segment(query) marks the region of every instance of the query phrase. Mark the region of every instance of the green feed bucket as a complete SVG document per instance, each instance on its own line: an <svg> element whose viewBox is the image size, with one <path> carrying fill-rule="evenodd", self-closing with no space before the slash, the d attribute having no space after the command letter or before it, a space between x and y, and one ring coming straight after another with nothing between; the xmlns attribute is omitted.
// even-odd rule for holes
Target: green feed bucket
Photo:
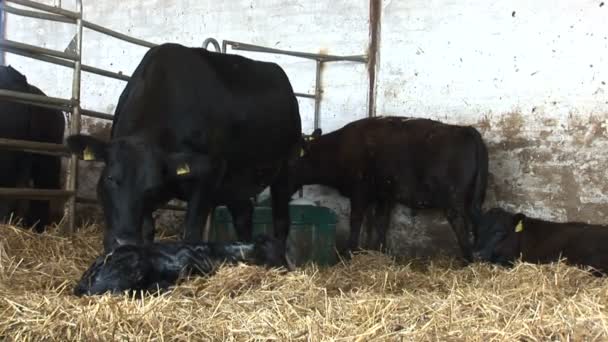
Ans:
<svg viewBox="0 0 608 342"><path fill-rule="evenodd" d="M291 226L288 241L289 254L296 266L311 262L321 265L331 265L336 263L335 249L335 238L337 218L336 214L328 208L309 205L290 205ZM215 211L209 234L210 241L232 241L237 239L236 233L232 224L232 218L228 210L224 207L218 207ZM253 218L253 236L264 233L269 235L273 235L272 207L255 207Z"/></svg>

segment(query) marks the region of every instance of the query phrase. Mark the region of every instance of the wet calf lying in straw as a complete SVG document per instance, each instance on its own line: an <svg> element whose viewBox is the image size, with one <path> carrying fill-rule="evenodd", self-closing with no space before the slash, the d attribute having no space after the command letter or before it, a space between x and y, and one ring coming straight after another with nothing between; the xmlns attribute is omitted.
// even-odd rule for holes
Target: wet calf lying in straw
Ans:
<svg viewBox="0 0 608 342"><path fill-rule="evenodd" d="M528 217L520 213L514 214L499 208L493 208L483 215L479 227L479 234L474 254L475 259L505 265L510 264L521 256L522 261L534 263L550 263L565 257L566 262L572 265L593 267L593 274L604 275L608 270L608 230L606 226L585 224L578 222L556 223Z"/></svg>
<svg viewBox="0 0 608 342"><path fill-rule="evenodd" d="M108 254L98 257L91 266L84 274L74 290L76 296L102 294L107 292L118 293L128 290L133 291L146 290L154 292L160 289L165 289L174 284L182 277L190 275L210 275L223 263L233 264L241 262L257 265L265 265L271 267L284 267L293 271L293 265L286 256L284 243L276 239L265 236L258 236L253 243L198 243L176 242L155 243L144 245L121 245Z"/></svg>

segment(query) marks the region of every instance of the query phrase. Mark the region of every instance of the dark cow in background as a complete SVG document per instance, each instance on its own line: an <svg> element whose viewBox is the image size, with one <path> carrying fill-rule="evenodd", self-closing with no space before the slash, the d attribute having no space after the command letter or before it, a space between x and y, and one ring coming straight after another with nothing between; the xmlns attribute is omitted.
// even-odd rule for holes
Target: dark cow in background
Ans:
<svg viewBox="0 0 608 342"><path fill-rule="evenodd" d="M471 225L480 217L486 189L488 169L488 155L486 147L479 132L475 128L445 124L434 120L397 117L376 117L354 121L335 131L323 136L317 129L304 146L303 155L292 171L293 190L307 184L320 184L335 188L351 201L349 249L358 249L360 230L366 209L375 203L376 221L379 243L386 247L386 231L389 224L391 212L397 202L412 208L443 208L455 233L465 259L471 260L472 249L469 235L476 232Z"/></svg>
<svg viewBox="0 0 608 342"><path fill-rule="evenodd" d="M173 285L182 277L195 275L204 276L213 274L221 264L234 264L239 262L270 267L283 267L293 271L293 266L285 256L284 243L271 237L261 235L256 237L254 243L206 243L168 242L142 245L124 245L118 247L110 253L98 257L84 274L74 289L74 294L78 296L108 293L119 293L125 291L151 291L164 290Z"/></svg>
<svg viewBox="0 0 608 342"><path fill-rule="evenodd" d="M65 121L64 114L60 111L3 100L0 100L0 138L27 140L40 142L61 144L63 140ZM61 165L60 157L0 149L0 187L31 187L49 189L60 189ZM39 95L45 95L40 89L29 84L25 76L10 66L0 66L0 88ZM23 214L25 226L35 226L35 231L43 231L45 226L49 224L51 219L50 201L33 200L25 202L28 210ZM4 220L8 219L12 213L19 213L19 200L3 198L0 201L0 218Z"/></svg>
<svg viewBox="0 0 608 342"><path fill-rule="evenodd" d="M300 149L301 127L298 103L287 75L277 64L256 61L236 55L211 52L201 48L189 48L176 44L164 44L150 49L142 59L120 97L114 117L111 142L105 142L86 135L70 136L67 141L69 147L86 159L106 162L98 183L98 197L103 207L106 223L104 242L106 252L120 244L136 244L153 241L154 234L153 211L174 197L188 202L184 226L184 238L188 241L200 241L206 217L215 205L226 204L233 217L239 240L251 242L253 205L251 198L270 185L272 197L273 216L276 236L283 240L288 236L289 212L288 163L297 158Z"/></svg>
<svg viewBox="0 0 608 342"><path fill-rule="evenodd" d="M474 255L476 260L490 262L505 265L509 265L521 257L521 261L533 263L550 263L565 257L567 263L580 266L590 266L597 270L597 275L608 272L608 226L594 225L576 222L557 223L528 217L521 213L515 214L500 208L492 208L480 219L480 232Z"/></svg>

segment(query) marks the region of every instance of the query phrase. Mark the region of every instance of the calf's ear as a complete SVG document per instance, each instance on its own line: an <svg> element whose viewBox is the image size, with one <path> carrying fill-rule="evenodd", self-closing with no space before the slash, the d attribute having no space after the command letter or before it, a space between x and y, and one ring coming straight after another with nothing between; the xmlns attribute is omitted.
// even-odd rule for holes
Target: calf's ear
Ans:
<svg viewBox="0 0 608 342"><path fill-rule="evenodd" d="M88 161L102 161L106 159L108 143L104 141L100 140L89 135L84 135L78 134L69 136L66 140L67 147L69 148L71 152L79 156L79 158Z"/></svg>
<svg viewBox="0 0 608 342"><path fill-rule="evenodd" d="M166 175L168 178L179 179L192 179L208 175L212 168L211 159L205 155L194 153L171 153L166 160Z"/></svg>
<svg viewBox="0 0 608 342"><path fill-rule="evenodd" d="M523 226L523 220L527 217L522 213L518 213L513 216L513 226L516 232L520 232L523 231L524 227Z"/></svg>

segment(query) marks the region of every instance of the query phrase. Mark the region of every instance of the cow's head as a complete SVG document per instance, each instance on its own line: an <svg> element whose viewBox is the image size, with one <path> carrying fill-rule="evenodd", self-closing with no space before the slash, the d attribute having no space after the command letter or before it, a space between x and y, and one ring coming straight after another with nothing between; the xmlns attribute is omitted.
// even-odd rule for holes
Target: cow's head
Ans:
<svg viewBox="0 0 608 342"><path fill-rule="evenodd" d="M157 146L151 146L140 139L132 138L121 138L106 142L87 135L73 135L67 138L67 144L70 150L85 160L100 161L105 163L97 185L97 196L103 208L106 227L104 238L104 246L106 251L111 251L115 246L126 244L139 244L143 242L142 231L142 224L145 215L150 213L165 195L167 189L176 182L205 176L210 172L211 163L206 155L187 153L167 153Z"/></svg>
<svg viewBox="0 0 608 342"><path fill-rule="evenodd" d="M125 245L127 246L121 246L106 255L99 256L85 272L74 289L75 296L92 295L98 295L106 293L119 293L129 290L137 290L147 288L145 283L147 268L147 264L135 246Z"/></svg>
<svg viewBox="0 0 608 342"><path fill-rule="evenodd" d="M476 260L501 264L504 265L509 265L519 257L519 240L524 228L524 223L525 215L520 213L514 214L508 212L500 208L492 208L483 215L480 221L478 233L478 239L474 251L474 256Z"/></svg>

